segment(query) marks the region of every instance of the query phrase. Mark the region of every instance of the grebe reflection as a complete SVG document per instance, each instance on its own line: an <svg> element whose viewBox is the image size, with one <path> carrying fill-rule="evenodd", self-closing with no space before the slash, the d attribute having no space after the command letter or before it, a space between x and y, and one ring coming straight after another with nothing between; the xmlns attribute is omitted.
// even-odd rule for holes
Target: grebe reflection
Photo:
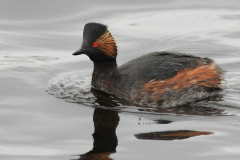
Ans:
<svg viewBox="0 0 240 160"><path fill-rule="evenodd" d="M112 160L109 157L111 154L116 152L116 148L118 144L118 141L116 133L116 129L118 125L120 119L118 113L114 111L96 108L93 115L94 127L95 129L93 135L94 142L93 143L93 149L90 151L84 154L80 155L80 156L79 160L90 159L95 159L95 158L99 159Z"/></svg>

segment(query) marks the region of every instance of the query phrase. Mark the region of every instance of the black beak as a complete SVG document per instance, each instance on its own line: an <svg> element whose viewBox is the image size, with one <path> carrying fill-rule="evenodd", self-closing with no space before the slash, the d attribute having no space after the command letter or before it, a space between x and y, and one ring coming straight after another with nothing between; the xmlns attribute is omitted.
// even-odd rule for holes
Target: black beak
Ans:
<svg viewBox="0 0 240 160"><path fill-rule="evenodd" d="M87 50L83 48L80 48L80 49L73 53L72 55L76 55L85 54L87 53Z"/></svg>

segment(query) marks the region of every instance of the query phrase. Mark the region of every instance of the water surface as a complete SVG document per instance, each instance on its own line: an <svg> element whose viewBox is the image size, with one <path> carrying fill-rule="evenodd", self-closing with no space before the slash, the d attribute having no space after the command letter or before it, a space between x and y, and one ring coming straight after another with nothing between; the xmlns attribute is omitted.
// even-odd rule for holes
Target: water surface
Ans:
<svg viewBox="0 0 240 160"><path fill-rule="evenodd" d="M90 159L95 157L105 159L236 159L240 157L239 123L240 107L240 46L240 20L239 1L232 1L212 0L207 2L197 1L186 2L174 0L170 1L142 1L132 2L126 1L116 2L106 0L101 2L91 1L36 1L22 0L21 3L13 0L6 1L2 0L0 7L0 76L1 82L0 121L1 125L0 134L0 159L45 159ZM134 58L153 51L176 51L214 59L225 71L226 84L227 88L223 96L178 107L165 109L131 105L110 95L105 95L91 89L92 62L85 56L72 56L71 54L80 47L82 39L82 31L85 23L94 21L107 24L118 45L118 66Z"/></svg>

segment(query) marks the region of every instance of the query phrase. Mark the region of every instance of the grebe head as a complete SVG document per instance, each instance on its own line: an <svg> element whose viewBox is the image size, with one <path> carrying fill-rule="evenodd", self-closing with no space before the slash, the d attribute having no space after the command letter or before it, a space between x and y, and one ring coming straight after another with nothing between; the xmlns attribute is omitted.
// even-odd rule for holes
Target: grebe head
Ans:
<svg viewBox="0 0 240 160"><path fill-rule="evenodd" d="M87 23L84 28L83 35L83 40L81 48L77 51L72 54L75 55L85 54L94 62L99 62L103 61L116 60L117 54L117 47L114 39L111 34L108 30L107 26L99 23Z"/></svg>

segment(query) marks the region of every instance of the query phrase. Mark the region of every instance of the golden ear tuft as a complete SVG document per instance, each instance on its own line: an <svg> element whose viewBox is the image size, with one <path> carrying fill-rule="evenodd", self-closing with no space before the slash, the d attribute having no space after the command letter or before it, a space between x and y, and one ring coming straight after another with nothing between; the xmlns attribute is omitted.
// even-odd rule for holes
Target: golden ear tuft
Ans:
<svg viewBox="0 0 240 160"><path fill-rule="evenodd" d="M96 42L98 42L98 48L102 50L108 57L116 59L117 53L117 47L114 39L111 34L107 29L106 31L102 36L98 38Z"/></svg>

